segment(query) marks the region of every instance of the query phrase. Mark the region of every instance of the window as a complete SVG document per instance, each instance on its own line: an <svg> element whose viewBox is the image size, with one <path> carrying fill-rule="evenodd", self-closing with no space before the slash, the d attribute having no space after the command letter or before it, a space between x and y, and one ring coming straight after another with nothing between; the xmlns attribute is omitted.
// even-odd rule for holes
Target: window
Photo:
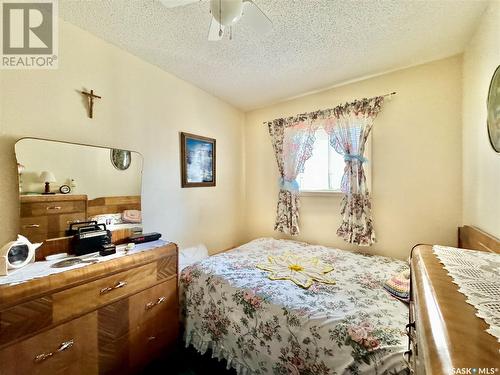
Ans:
<svg viewBox="0 0 500 375"><path fill-rule="evenodd" d="M315 134L316 138L313 151L313 155L305 162L304 171L297 176L297 181L301 192L340 192L340 187L345 165L344 159L343 155L338 154L329 144L328 135L323 128L319 128ZM370 171L369 164L365 164L365 169L369 187L370 179ZM367 150L366 155L370 155L369 150L370 138L367 144Z"/></svg>

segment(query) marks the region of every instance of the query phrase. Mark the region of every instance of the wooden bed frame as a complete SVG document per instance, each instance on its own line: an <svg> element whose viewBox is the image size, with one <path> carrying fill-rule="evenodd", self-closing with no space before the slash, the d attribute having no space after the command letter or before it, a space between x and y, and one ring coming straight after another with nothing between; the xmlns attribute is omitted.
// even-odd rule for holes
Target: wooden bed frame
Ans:
<svg viewBox="0 0 500 375"><path fill-rule="evenodd" d="M460 248L476 250L483 251L487 251L496 253L500 253L500 239L497 238L473 226L464 226L458 228L458 247Z"/></svg>
<svg viewBox="0 0 500 375"><path fill-rule="evenodd" d="M409 344L409 350L407 354L413 373L429 375L434 374L453 374L453 369L470 368L498 368L500 346L495 337L484 331L489 327L484 320L476 316L476 309L466 302L466 297L458 291L458 287L453 282L451 277L433 252L432 245L417 245L412 249L411 264L411 284L410 321L408 326ZM463 226L458 229L458 240L460 248L490 252L500 254L500 240L493 236L473 226Z"/></svg>

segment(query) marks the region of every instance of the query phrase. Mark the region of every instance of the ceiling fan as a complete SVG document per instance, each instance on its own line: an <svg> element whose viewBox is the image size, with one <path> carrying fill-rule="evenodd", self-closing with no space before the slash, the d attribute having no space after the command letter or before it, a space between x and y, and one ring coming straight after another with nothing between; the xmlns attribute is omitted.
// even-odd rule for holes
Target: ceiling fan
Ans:
<svg viewBox="0 0 500 375"><path fill-rule="evenodd" d="M230 40L232 38L232 28L241 18L258 33L263 34L267 33L272 27L272 22L258 6L251 0L210 0L210 12L212 16L208 34L208 41L216 41L221 40L228 32ZM190 4L201 0L159 0L166 8L174 8Z"/></svg>

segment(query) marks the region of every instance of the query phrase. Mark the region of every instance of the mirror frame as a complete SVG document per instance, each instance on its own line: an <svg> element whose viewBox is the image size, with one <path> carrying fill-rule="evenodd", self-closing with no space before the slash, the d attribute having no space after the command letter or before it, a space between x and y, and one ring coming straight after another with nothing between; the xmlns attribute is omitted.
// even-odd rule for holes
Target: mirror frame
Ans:
<svg viewBox="0 0 500 375"><path fill-rule="evenodd" d="M16 152L16 146L20 141L27 140L34 140L41 141L54 142L66 144L70 145L83 146L107 150L107 151L111 152L114 148L113 147L90 144L74 142L56 139L52 139L37 137L31 137L27 136L16 139L14 143L14 156L17 164L18 162L18 156ZM139 177L141 181L141 193L140 191L141 202L143 197L142 192L143 187L144 167L144 157L142 153L137 151L131 150L123 150L131 153L135 153L140 156L141 160L141 167L139 170ZM22 195L20 191L20 181L17 177L17 189L18 193L17 196L19 207L18 216L21 217L21 205L20 203ZM66 240L71 237L66 236L58 238L48 238L43 241L54 241ZM48 254L43 254L39 257L37 254L37 260L43 259L43 255L44 256ZM110 159L109 163L114 166Z"/></svg>

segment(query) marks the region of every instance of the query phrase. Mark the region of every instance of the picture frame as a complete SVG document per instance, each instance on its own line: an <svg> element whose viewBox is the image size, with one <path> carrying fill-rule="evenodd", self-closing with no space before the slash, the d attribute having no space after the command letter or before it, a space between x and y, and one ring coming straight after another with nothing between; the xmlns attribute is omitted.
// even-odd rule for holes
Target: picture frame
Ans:
<svg viewBox="0 0 500 375"><path fill-rule="evenodd" d="M207 187L216 186L216 139L206 137L188 133L180 132L181 152L181 188L198 187Z"/></svg>

